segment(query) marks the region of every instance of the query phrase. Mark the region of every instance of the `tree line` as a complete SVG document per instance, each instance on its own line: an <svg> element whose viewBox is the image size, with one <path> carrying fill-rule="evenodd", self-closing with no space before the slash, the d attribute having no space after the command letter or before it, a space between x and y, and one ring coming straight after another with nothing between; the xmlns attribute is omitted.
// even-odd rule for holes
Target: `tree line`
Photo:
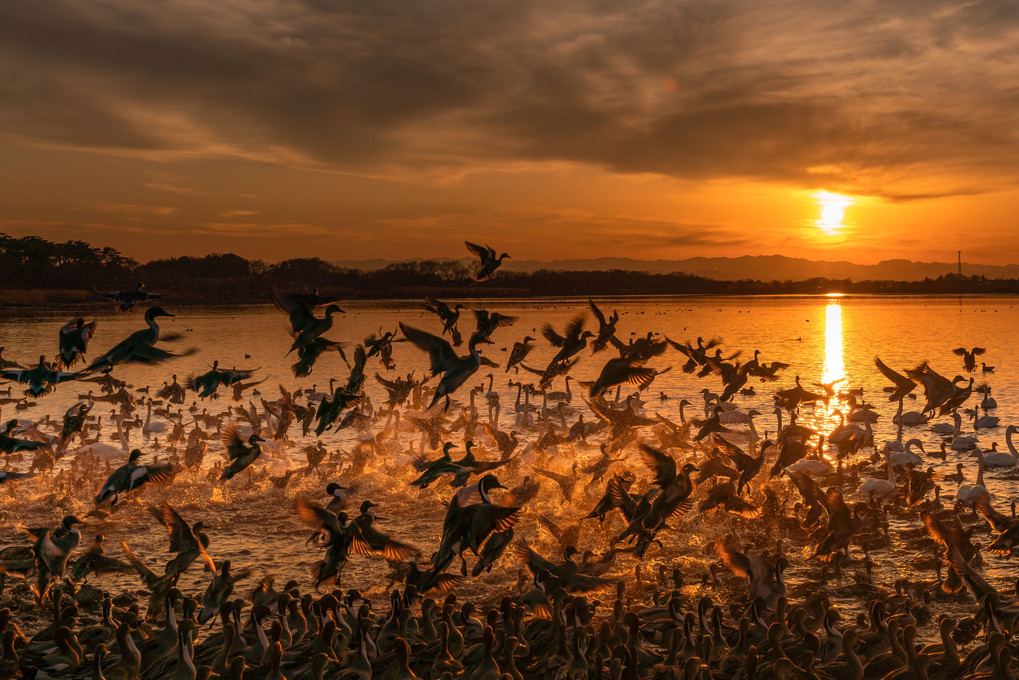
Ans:
<svg viewBox="0 0 1019 680"><path fill-rule="evenodd" d="M296 258L273 264L244 258L233 253L164 258L140 263L111 247L95 247L84 241L53 242L37 236L15 237L0 233L0 290L54 289L87 290L95 293L131 288L140 280L151 290L171 296L175 302L265 302L273 285L297 289L319 288L325 292L368 298L410 298L428 295L455 297L720 294L735 295L844 293L853 294L1019 294L1019 280L949 274L920 281L856 281L822 278L764 281L749 279L721 281L679 272L664 274L622 270L566 271L543 269L531 272L500 271L491 281L475 283L472 268L457 260L427 260L393 263L382 269L368 271L338 267L320 258Z"/></svg>

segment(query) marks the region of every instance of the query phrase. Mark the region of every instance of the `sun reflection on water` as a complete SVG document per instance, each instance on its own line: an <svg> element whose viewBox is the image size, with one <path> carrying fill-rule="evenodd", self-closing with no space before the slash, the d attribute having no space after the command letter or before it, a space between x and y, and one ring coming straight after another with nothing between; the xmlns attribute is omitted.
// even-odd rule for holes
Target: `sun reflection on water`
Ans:
<svg viewBox="0 0 1019 680"><path fill-rule="evenodd" d="M842 307L839 294L829 294L825 312L825 351L821 382L828 384L841 380L834 386L836 393L848 390L849 386L844 380L846 376L844 363ZM814 427L827 436L840 424L840 418L836 410L845 410L837 398L833 398L829 403L818 403Z"/></svg>

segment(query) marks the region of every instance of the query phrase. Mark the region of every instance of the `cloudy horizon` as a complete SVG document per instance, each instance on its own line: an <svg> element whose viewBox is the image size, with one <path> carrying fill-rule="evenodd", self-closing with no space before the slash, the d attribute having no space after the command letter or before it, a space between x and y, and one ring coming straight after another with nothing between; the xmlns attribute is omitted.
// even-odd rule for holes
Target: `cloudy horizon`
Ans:
<svg viewBox="0 0 1019 680"><path fill-rule="evenodd" d="M853 2L830 6L798 0L692 2L428 3L231 0L220 3L43 0L0 7L0 178L5 186L0 232L111 245L138 259L228 251L272 261L313 254L332 260L463 257L463 239L488 242L520 259L623 257L654 259L765 254L871 263L891 258L952 262L960 248L972 262L1014 263L1012 216L1019 202L1017 75L1019 8L1005 2Z"/></svg>

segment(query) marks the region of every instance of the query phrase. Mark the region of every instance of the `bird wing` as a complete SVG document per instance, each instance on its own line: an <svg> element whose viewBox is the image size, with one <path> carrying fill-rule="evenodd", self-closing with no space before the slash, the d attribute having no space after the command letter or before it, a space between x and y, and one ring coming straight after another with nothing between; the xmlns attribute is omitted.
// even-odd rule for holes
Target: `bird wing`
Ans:
<svg viewBox="0 0 1019 680"><path fill-rule="evenodd" d="M992 507L987 497L982 495L977 498L974 502L974 506L993 528L1001 533L1012 526L1013 520Z"/></svg>
<svg viewBox="0 0 1019 680"><path fill-rule="evenodd" d="M309 526L316 529L324 527L328 528L335 533L341 533L337 517L335 514L308 501L302 497L298 497L295 504L299 519L304 523Z"/></svg>
<svg viewBox="0 0 1019 680"><path fill-rule="evenodd" d="M535 551L524 541L520 541L514 546L513 550L517 557L523 561L532 574L543 570L552 572L557 569L558 565L543 557Z"/></svg>
<svg viewBox="0 0 1019 680"><path fill-rule="evenodd" d="M168 530L170 544L169 548L171 552L179 552L197 547L198 543L190 526L168 503L160 507L150 506L149 512L164 524Z"/></svg>
<svg viewBox="0 0 1019 680"><path fill-rule="evenodd" d="M547 323L542 327L541 334L554 346L561 347L565 344L566 340L563 336L559 335L549 323Z"/></svg>
<svg viewBox="0 0 1019 680"><path fill-rule="evenodd" d="M272 297L275 304L280 311L288 315L303 315L312 316L311 308L307 304L303 302L295 295L274 286L272 290Z"/></svg>
<svg viewBox="0 0 1019 680"><path fill-rule="evenodd" d="M465 245L470 252L475 255L482 258L490 254L494 257L494 250L486 246L482 246L465 240Z"/></svg>
<svg viewBox="0 0 1019 680"><path fill-rule="evenodd" d="M924 513L924 522L928 535L937 543L947 550L949 546L950 533L946 527L936 518L928 512Z"/></svg>
<svg viewBox="0 0 1019 680"><path fill-rule="evenodd" d="M735 574L746 578L750 578L750 560L746 555L732 548L727 545L724 538L719 538L714 545L715 551L718 556L726 567Z"/></svg>
<svg viewBox="0 0 1019 680"><path fill-rule="evenodd" d="M831 522L845 523L849 521L851 516L850 510L844 501L841 492L837 489L833 487L827 490L824 496L826 503L825 508L828 512Z"/></svg>
<svg viewBox="0 0 1019 680"><path fill-rule="evenodd" d="M811 504L815 502L820 502L822 506L827 506L827 499L820 487L814 480L804 473L795 471L786 470L786 472L806 503ZM826 507L829 516L832 512Z"/></svg>
<svg viewBox="0 0 1019 680"><path fill-rule="evenodd" d="M238 432L238 426L236 422L231 422L223 432L221 440L228 453L231 460L238 458L244 453L244 442Z"/></svg>
<svg viewBox="0 0 1019 680"><path fill-rule="evenodd" d="M952 352L956 355L960 356L964 356L966 354L967 350L963 347L959 347L952 350Z"/></svg>
<svg viewBox="0 0 1019 680"><path fill-rule="evenodd" d="M890 381L896 385L900 385L905 381L909 379L888 367L879 357L875 356L874 361L875 365L882 374Z"/></svg>
<svg viewBox="0 0 1019 680"><path fill-rule="evenodd" d="M663 487L669 484L676 476L676 462L672 457L659 450L645 444L640 445L642 459L646 466L655 473L655 479L653 483L658 486Z"/></svg>
<svg viewBox="0 0 1019 680"><path fill-rule="evenodd" d="M433 374L446 371L451 364L455 362L458 358L449 342L440 337L406 325L401 322L399 325L406 338L420 349L427 352L430 358L430 367Z"/></svg>
<svg viewBox="0 0 1019 680"><path fill-rule="evenodd" d="M579 315L570 320L565 329L566 337L575 338L579 337L582 332L585 321L584 315Z"/></svg>
<svg viewBox="0 0 1019 680"><path fill-rule="evenodd" d="M996 593L996 590L977 572L973 568L963 557L958 547L954 546L948 550L948 557L953 567L962 579L968 589L977 601L982 601L983 597L992 593Z"/></svg>
<svg viewBox="0 0 1019 680"><path fill-rule="evenodd" d="M126 542L122 541L121 543L129 562L135 569L147 586L151 588L161 578L153 572L132 552Z"/></svg>

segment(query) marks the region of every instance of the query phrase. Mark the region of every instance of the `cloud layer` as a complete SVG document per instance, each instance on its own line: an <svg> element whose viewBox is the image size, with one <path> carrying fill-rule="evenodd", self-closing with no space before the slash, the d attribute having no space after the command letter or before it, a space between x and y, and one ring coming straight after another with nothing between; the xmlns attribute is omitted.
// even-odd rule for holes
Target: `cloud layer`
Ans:
<svg viewBox="0 0 1019 680"><path fill-rule="evenodd" d="M645 0L626 4L599 2L327 2L287 0L132 2L125 0L39 0L5 4L0 11L0 119L6 132L40 144L98 149L161 158L220 155L368 173L460 168L488 162L566 160L627 172L652 172L688 178L747 177L812 184L833 183L911 199L910 176L943 177L939 192L973 190L958 175L971 170L1013 181L1016 120L1016 34L1019 12L1014 3L889 1L830 3L791 0L766 2Z"/></svg>
<svg viewBox="0 0 1019 680"><path fill-rule="evenodd" d="M626 174L652 173L687 181L741 180L865 194L903 202L1013 188L1017 179L1019 6L1007 1L867 0L831 4L805 0L637 0L624 4L593 0L494 2L469 1L183 0L37 0L0 4L0 127L10 140L37 148L80 151L165 164L217 159L403 181L447 182L474 172L562 163ZM188 212L132 197L94 200L97 213L186 218ZM176 177L150 177L145 187L197 202L206 190L186 174ZM231 234L236 228L213 219L257 217L260 211L226 200L205 216L205 231ZM253 231L262 236L287 220L268 216ZM319 233L306 217L294 217L297 232ZM677 240L694 244L681 229Z"/></svg>

